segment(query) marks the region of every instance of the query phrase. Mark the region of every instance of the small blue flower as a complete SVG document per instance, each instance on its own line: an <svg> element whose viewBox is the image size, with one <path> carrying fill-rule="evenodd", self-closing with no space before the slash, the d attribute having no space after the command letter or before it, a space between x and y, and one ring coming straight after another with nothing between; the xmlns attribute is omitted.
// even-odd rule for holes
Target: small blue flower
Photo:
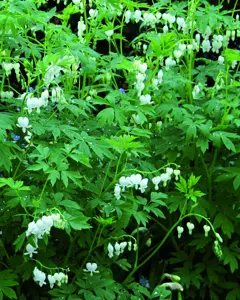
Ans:
<svg viewBox="0 0 240 300"><path fill-rule="evenodd" d="M34 88L33 87L29 87L28 90L28 92L30 92L34 91Z"/></svg>
<svg viewBox="0 0 240 300"><path fill-rule="evenodd" d="M12 133L11 136L14 141L16 141L20 140L21 137L18 135L14 135L16 134Z"/></svg>
<svg viewBox="0 0 240 300"><path fill-rule="evenodd" d="M140 276L139 284L148 289L150 288L149 282L150 281L143 276Z"/></svg>
<svg viewBox="0 0 240 300"><path fill-rule="evenodd" d="M20 112L22 110L20 108L16 108L16 112Z"/></svg>
<svg viewBox="0 0 240 300"><path fill-rule="evenodd" d="M124 88L120 88L119 90L122 94L126 94L126 92Z"/></svg>

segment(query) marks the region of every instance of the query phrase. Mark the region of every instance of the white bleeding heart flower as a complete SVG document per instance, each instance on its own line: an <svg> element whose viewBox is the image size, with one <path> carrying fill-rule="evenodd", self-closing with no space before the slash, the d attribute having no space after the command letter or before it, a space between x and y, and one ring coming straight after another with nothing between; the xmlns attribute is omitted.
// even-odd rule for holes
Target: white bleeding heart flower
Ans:
<svg viewBox="0 0 240 300"><path fill-rule="evenodd" d="M152 181L155 186L155 190L158 190L159 188L159 186L158 186L161 181L161 177L159 176L155 176L157 177L153 177L152 180Z"/></svg>
<svg viewBox="0 0 240 300"><path fill-rule="evenodd" d="M169 181L171 177L170 176L169 174L165 173L164 173L160 175L161 181L163 182L163 186L166 187L167 183L167 181Z"/></svg>
<svg viewBox="0 0 240 300"><path fill-rule="evenodd" d="M178 238L181 238L182 233L184 232L184 228L181 226L177 226Z"/></svg>
<svg viewBox="0 0 240 300"><path fill-rule="evenodd" d="M38 283L40 287L41 287L46 284L45 279L46 281L46 274L38 269L39 268L35 267L33 272L34 276L34 281Z"/></svg>
<svg viewBox="0 0 240 300"><path fill-rule="evenodd" d="M179 179L180 171L181 170L174 170L173 173L175 175L175 179L178 180Z"/></svg>
<svg viewBox="0 0 240 300"><path fill-rule="evenodd" d="M208 234L211 229L212 228L208 225L204 225L203 228L205 233L205 237L208 237Z"/></svg>
<svg viewBox="0 0 240 300"><path fill-rule="evenodd" d="M93 274L94 273L99 273L99 271L97 271L98 265L96 263L92 263L88 262L86 265L86 269L83 270L86 272L90 272L91 277Z"/></svg>
<svg viewBox="0 0 240 300"><path fill-rule="evenodd" d="M136 191L138 188L138 186L142 179L142 176L139 174L132 174L129 179L130 179L130 185L128 186L135 186Z"/></svg>
<svg viewBox="0 0 240 300"><path fill-rule="evenodd" d="M151 96L148 94L144 95L141 95L140 98L141 105L148 105L153 103L153 101L151 101Z"/></svg>
<svg viewBox="0 0 240 300"><path fill-rule="evenodd" d="M115 249L115 253L118 257L119 256L121 252L121 248L119 243L117 242L116 242L114 247Z"/></svg>
<svg viewBox="0 0 240 300"><path fill-rule="evenodd" d="M139 190L142 192L140 193L144 193L145 189L147 188L148 182L148 178L145 178L141 180L139 184Z"/></svg>
<svg viewBox="0 0 240 300"><path fill-rule="evenodd" d="M192 235L192 232L195 227L195 225L193 223L189 222L187 223L187 227L189 231L189 235Z"/></svg>
<svg viewBox="0 0 240 300"><path fill-rule="evenodd" d="M36 249L38 248L32 246L31 244L27 244L26 249L27 252L23 254L25 255L29 255L30 258L32 258L33 254L37 254L37 253Z"/></svg>
<svg viewBox="0 0 240 300"><path fill-rule="evenodd" d="M170 177L173 173L175 171L171 168L166 168L166 172Z"/></svg>
<svg viewBox="0 0 240 300"><path fill-rule="evenodd" d="M121 242L120 245L120 252L123 253L125 248L126 248L128 243L126 242Z"/></svg>
<svg viewBox="0 0 240 300"><path fill-rule="evenodd" d="M107 248L108 250L108 254L109 258L112 258L113 256L114 248L111 243L109 243Z"/></svg>
<svg viewBox="0 0 240 300"><path fill-rule="evenodd" d="M19 123L15 124L18 125L16 126L22 129L23 133L25 133L28 127L29 128L32 126L30 125L29 124L29 119L26 117L19 117L17 121Z"/></svg>

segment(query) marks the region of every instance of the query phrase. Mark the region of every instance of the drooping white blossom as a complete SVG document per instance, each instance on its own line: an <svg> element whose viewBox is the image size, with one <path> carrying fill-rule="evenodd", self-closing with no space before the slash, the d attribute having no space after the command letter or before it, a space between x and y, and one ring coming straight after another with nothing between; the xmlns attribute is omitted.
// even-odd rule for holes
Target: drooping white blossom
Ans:
<svg viewBox="0 0 240 300"><path fill-rule="evenodd" d="M134 18L136 23L138 23L141 19L141 11L140 10L136 10L134 13Z"/></svg>
<svg viewBox="0 0 240 300"><path fill-rule="evenodd" d="M169 174L165 173L164 173L160 175L161 181L163 182L163 186L166 187L167 183L170 179L171 178Z"/></svg>
<svg viewBox="0 0 240 300"><path fill-rule="evenodd" d="M27 244L26 249L27 252L24 253L24 255L29 255L30 258L34 257L33 256L33 254L37 254L37 248L32 246L31 244Z"/></svg>
<svg viewBox="0 0 240 300"><path fill-rule="evenodd" d="M159 188L159 184L161 181L161 177L159 176L155 176L157 177L153 177L152 180L152 181L155 186L155 190L158 190Z"/></svg>
<svg viewBox="0 0 240 300"><path fill-rule="evenodd" d="M140 98L141 105L148 105L153 103L153 101L151 101L151 96L148 94L144 95L141 95Z"/></svg>
<svg viewBox="0 0 240 300"><path fill-rule="evenodd" d="M189 222L187 222L187 226L189 233L189 235L192 235L192 232L195 227L195 225L193 223Z"/></svg>
<svg viewBox="0 0 240 300"><path fill-rule="evenodd" d="M127 242L121 242L120 245L120 251L122 254L127 246Z"/></svg>
<svg viewBox="0 0 240 300"><path fill-rule="evenodd" d="M175 176L175 180L178 180L180 174L180 170L174 170L173 173Z"/></svg>
<svg viewBox="0 0 240 300"><path fill-rule="evenodd" d="M119 184L116 184L114 190L114 195L118 201L119 199L120 201L121 195L121 188Z"/></svg>
<svg viewBox="0 0 240 300"><path fill-rule="evenodd" d="M93 276L93 273L99 273L98 269L97 271L98 265L96 263L92 263L88 262L86 265L86 269L83 270L86 272L90 272L90 276Z"/></svg>
<svg viewBox="0 0 240 300"><path fill-rule="evenodd" d="M209 52L211 49L211 44L209 40L204 40L202 43L202 48L203 52Z"/></svg>
<svg viewBox="0 0 240 300"><path fill-rule="evenodd" d="M131 11L129 10L128 9L125 13L125 21L127 25L130 21L131 19Z"/></svg>
<svg viewBox="0 0 240 300"><path fill-rule="evenodd" d="M109 31L105 31L105 35L106 35L108 40L110 40L111 36L115 33L114 32L113 30L107 30Z"/></svg>
<svg viewBox="0 0 240 300"><path fill-rule="evenodd" d="M184 228L181 226L177 226L178 238L180 239L183 232L184 232Z"/></svg>
<svg viewBox="0 0 240 300"><path fill-rule="evenodd" d="M208 237L208 234L211 229L212 228L208 225L204 225L203 228L203 229L205 233L205 237Z"/></svg>
<svg viewBox="0 0 240 300"><path fill-rule="evenodd" d="M145 178L141 180L139 184L139 190L142 192L140 193L144 193L146 188L147 188L148 184L148 178Z"/></svg>
<svg viewBox="0 0 240 300"><path fill-rule="evenodd" d="M33 278L35 282L39 284L40 288L41 287L46 284L46 274L38 269L39 268L35 267L33 273L34 274L34 278Z"/></svg>
<svg viewBox="0 0 240 300"><path fill-rule="evenodd" d="M27 128L29 128L32 126L30 125L29 124L29 119L26 117L19 117L18 120L17 127L21 128L24 134L26 132Z"/></svg>
<svg viewBox="0 0 240 300"><path fill-rule="evenodd" d="M225 64L224 63L224 57L220 55L219 55L218 59L218 63L221 65Z"/></svg>
<svg viewBox="0 0 240 300"><path fill-rule="evenodd" d="M107 248L108 250L108 254L109 258L112 258L114 254L113 255L114 251L114 248L111 243L109 243Z"/></svg>

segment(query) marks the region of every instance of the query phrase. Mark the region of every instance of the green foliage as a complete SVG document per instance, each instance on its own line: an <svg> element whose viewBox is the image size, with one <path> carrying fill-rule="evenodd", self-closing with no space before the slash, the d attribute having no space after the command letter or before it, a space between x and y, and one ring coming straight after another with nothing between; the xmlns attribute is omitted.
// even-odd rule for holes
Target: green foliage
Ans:
<svg viewBox="0 0 240 300"><path fill-rule="evenodd" d="M0 4L0 259L0 299L107 299L186 299L239 299L239 273L240 161L239 40L240 36L239 3L228 1L229 6L208 1L152 1L151 6L145 1L123 0L67 1L25 0L21 1L3 0Z"/></svg>
<svg viewBox="0 0 240 300"><path fill-rule="evenodd" d="M9 299L17 299L17 296L15 292L12 287L13 287L19 284L14 280L17 278L16 274L14 274L13 275L12 270L8 269L0 272L0 299L3 299L4 296L8 298Z"/></svg>

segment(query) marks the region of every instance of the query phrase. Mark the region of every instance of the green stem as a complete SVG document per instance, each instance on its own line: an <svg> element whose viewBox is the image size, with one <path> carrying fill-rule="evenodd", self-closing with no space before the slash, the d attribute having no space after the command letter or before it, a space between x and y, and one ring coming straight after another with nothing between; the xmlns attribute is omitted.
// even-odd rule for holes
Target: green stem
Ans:
<svg viewBox="0 0 240 300"><path fill-rule="evenodd" d="M190 214L188 214L183 217L176 222L167 233L160 243L159 244L145 260L137 266L132 269L134 270L131 271L123 282L123 284L125 284L129 283L129 282L136 271L138 270L150 260L159 250L163 245L167 239L173 231L182 221L184 219L191 216L195 216L200 217L210 224L210 226L212 229L214 233L215 231L210 221L205 217L199 214L193 213Z"/></svg>
<svg viewBox="0 0 240 300"><path fill-rule="evenodd" d="M71 241L70 245L68 249L67 255L65 256L64 263L64 267L66 268L67 263L70 256L75 242L78 237L79 237L80 233L79 231L75 236L74 238L71 238Z"/></svg>
<svg viewBox="0 0 240 300"><path fill-rule="evenodd" d="M100 229L101 224L99 224L95 234L92 242L88 253L81 265L80 269L82 269L85 264L88 260L88 259L91 254L94 247L94 244L97 238L98 233Z"/></svg>
<svg viewBox="0 0 240 300"><path fill-rule="evenodd" d="M40 195L39 201L41 201L45 190L47 185L48 180L47 178L44 184L43 188Z"/></svg>
<svg viewBox="0 0 240 300"><path fill-rule="evenodd" d="M137 246L135 259L134 268L136 268L138 263L138 259L139 253L138 248ZM138 224L137 231L137 243L135 244L139 245L139 226Z"/></svg>
<svg viewBox="0 0 240 300"><path fill-rule="evenodd" d="M209 201L213 200L212 199L212 187L213 175L214 169L216 162L216 161L218 154L218 149L215 149L213 159L209 172L208 180L209 196Z"/></svg>

